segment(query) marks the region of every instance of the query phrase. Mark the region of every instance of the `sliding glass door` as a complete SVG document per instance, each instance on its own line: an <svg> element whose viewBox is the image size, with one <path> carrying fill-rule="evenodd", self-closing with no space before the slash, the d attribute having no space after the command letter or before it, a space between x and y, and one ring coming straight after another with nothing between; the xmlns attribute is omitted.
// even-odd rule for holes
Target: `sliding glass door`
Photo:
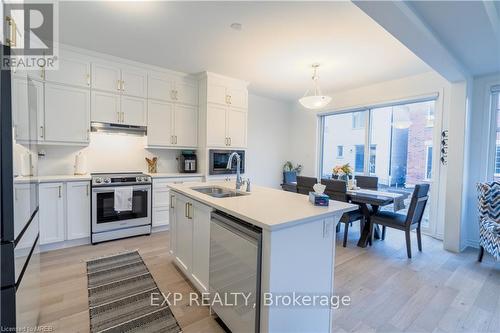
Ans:
<svg viewBox="0 0 500 333"><path fill-rule="evenodd" d="M378 177L379 189L392 192L404 192L410 194L406 203L406 209L398 212L405 213L411 198L411 194L416 184L425 183L430 184L430 198L422 222L423 231L429 234L437 235L437 214L435 210L437 206L439 170L439 149L433 147L439 147L440 131L436 126L434 117L436 104L434 100L372 108L355 112L339 113L322 116L323 134L322 142L321 169L322 177L328 178L332 176L332 170L335 166L349 163L353 170L355 175L369 175ZM392 205L382 208L392 210Z"/></svg>

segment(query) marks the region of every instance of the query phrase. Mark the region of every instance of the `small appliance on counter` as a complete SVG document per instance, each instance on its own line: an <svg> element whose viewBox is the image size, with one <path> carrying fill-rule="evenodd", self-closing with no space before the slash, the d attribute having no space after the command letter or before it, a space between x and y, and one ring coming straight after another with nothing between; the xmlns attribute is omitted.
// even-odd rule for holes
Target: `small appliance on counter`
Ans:
<svg viewBox="0 0 500 333"><path fill-rule="evenodd" d="M190 151L186 150L181 152L181 154L177 159L179 162L179 172L184 173L196 173L197 171L197 158L195 152L196 151L188 150Z"/></svg>
<svg viewBox="0 0 500 333"><path fill-rule="evenodd" d="M87 172L87 168L86 157L80 151L75 157L74 174L77 175L85 175Z"/></svg>

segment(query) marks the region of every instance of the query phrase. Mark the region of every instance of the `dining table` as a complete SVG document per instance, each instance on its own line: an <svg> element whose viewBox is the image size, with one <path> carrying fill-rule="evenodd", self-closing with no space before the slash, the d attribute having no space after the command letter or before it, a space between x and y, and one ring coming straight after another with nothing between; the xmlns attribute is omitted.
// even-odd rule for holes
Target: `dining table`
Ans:
<svg viewBox="0 0 500 333"><path fill-rule="evenodd" d="M387 206L392 204L395 212L405 208L404 200L410 195L410 193L402 192L391 192L381 189L359 189L348 189L346 193L351 203L358 204L366 220L366 222L362 228L361 236L357 245L364 248L370 243L371 244L373 238L380 238L380 232L378 226L374 226L370 218L379 211L380 207Z"/></svg>

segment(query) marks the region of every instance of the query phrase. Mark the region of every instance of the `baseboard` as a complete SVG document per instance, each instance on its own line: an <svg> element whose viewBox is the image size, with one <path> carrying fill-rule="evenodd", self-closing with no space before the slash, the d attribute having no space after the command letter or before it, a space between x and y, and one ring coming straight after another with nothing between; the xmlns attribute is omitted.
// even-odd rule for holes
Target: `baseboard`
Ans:
<svg viewBox="0 0 500 333"><path fill-rule="evenodd" d="M168 231L170 229L169 226L170 225L162 225L164 226L160 226L152 227L152 233L164 231Z"/></svg>
<svg viewBox="0 0 500 333"><path fill-rule="evenodd" d="M465 244L465 248L470 247L475 248L479 248L479 242L478 240L474 240L468 239L467 241L466 239L464 246Z"/></svg>

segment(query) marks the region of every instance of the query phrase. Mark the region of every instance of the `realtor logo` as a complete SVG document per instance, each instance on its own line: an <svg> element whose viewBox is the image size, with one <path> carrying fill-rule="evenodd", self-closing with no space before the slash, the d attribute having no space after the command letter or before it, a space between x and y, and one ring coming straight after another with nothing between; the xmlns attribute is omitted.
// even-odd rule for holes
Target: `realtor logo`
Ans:
<svg viewBox="0 0 500 333"><path fill-rule="evenodd" d="M7 2L3 4L4 21L3 22L3 44L11 47L11 57L5 57L2 54L2 68L30 70L49 69L55 69L58 49L57 45L58 37L57 2L25 2L21 3L11 2Z"/></svg>

